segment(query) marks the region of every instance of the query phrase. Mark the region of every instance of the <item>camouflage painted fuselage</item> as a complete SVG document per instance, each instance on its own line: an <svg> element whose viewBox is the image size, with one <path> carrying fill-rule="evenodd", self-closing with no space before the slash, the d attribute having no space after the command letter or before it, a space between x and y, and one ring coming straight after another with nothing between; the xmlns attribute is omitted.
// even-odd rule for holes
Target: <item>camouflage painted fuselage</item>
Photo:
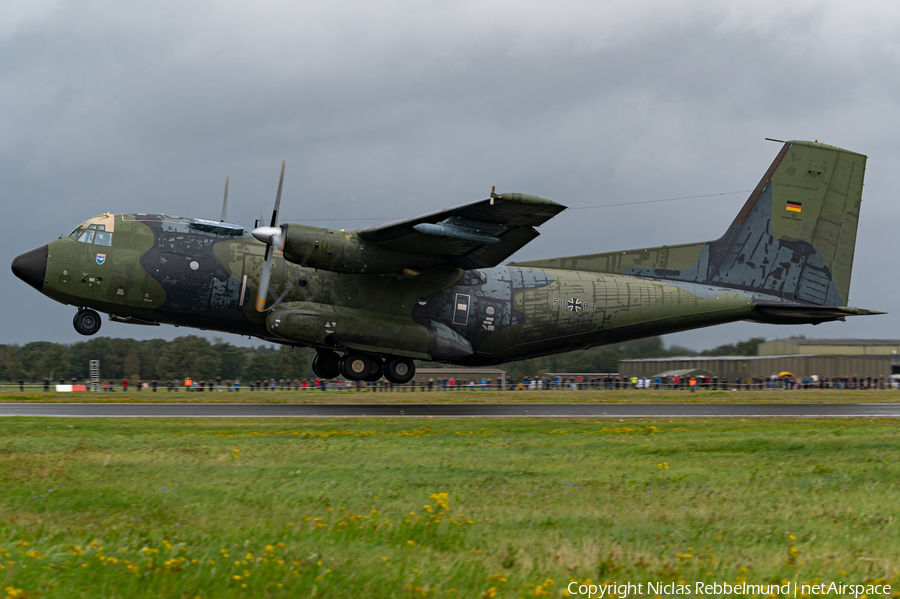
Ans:
<svg viewBox="0 0 900 599"><path fill-rule="evenodd" d="M247 335L282 343L363 349L429 360L453 361L466 364L490 364L582 348L640 336L687 329L754 317L752 299L763 297L748 292L629 276L561 270L506 267L462 271L453 267L439 267L417 277L342 274L297 266L274 255L271 289L282 301L272 310L260 314L253 307L265 246L248 235L236 237L191 229L190 220L162 215L115 214L111 247L62 238L50 244L43 293L59 301L108 313L118 320L167 324Z"/></svg>
<svg viewBox="0 0 900 599"><path fill-rule="evenodd" d="M408 222L348 232L284 225L288 254L276 250L272 266L268 309L259 313L254 306L266 245L244 232L200 228L192 219L150 214L101 215L84 223L72 236L54 241L46 248L46 269L38 277L40 259L21 256L12 268L54 300L110 314L112 320L144 324L168 324L247 335L279 343L473 365L493 364L740 320L780 323L817 323L870 312L847 306L866 156L819 144L789 141L783 148L724 236L714 241L554 259L484 268L469 268L466 264L499 264L499 258L536 236L527 219L552 217L563 207L542 198L512 194L422 217L422 222L437 222L420 235ZM427 236L440 225L458 237L450 240ZM502 228L517 218L526 224L518 228ZM86 241L83 232L92 227L99 233ZM480 244L498 235L494 246Z"/></svg>

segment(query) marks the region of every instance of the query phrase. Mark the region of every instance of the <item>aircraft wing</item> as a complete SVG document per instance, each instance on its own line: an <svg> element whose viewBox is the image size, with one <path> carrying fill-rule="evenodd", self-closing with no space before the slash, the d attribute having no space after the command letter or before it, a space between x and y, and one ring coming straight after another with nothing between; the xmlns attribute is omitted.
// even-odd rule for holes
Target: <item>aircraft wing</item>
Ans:
<svg viewBox="0 0 900 599"><path fill-rule="evenodd" d="M358 231L359 236L369 242L395 251L440 256L447 262L463 269L495 267L540 234L534 229L567 208L550 200L524 194L512 193L494 195L490 198L411 218L362 229Z"/></svg>

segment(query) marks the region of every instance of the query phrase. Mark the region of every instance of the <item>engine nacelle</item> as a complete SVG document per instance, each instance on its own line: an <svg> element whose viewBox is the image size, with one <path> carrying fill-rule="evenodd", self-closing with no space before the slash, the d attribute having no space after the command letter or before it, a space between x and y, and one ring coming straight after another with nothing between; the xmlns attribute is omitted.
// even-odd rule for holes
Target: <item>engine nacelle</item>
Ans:
<svg viewBox="0 0 900 599"><path fill-rule="evenodd" d="M474 352L469 341L445 325L430 320L423 324L418 323L408 316L338 306L313 302L290 302L280 305L270 312L266 320L266 326L270 333L283 339L311 346L350 349L381 354L388 354L426 360L452 360L470 356Z"/></svg>
<svg viewBox="0 0 900 599"><path fill-rule="evenodd" d="M285 260L307 267L345 273L393 274L408 269L422 270L444 263L439 258L429 255L412 255L406 252L399 252L368 243L360 237L356 231L347 232L295 224L286 224L281 226L282 232L282 249Z"/></svg>

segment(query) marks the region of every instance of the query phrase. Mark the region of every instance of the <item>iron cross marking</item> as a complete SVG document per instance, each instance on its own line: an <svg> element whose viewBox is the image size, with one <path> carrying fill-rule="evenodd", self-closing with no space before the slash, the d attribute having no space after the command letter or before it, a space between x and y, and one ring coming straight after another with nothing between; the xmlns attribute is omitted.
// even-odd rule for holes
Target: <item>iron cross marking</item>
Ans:
<svg viewBox="0 0 900 599"><path fill-rule="evenodd" d="M568 309L573 312L577 312L580 309L582 309L582 303L577 298L573 298L568 301Z"/></svg>

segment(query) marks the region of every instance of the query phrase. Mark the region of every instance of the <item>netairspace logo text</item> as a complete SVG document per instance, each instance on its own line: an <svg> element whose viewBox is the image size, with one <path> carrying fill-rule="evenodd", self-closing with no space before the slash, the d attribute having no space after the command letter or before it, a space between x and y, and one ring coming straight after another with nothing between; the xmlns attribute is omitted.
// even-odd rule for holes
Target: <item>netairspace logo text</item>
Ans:
<svg viewBox="0 0 900 599"><path fill-rule="evenodd" d="M573 596L581 595L594 599L600 599L614 595L619 599L626 599L630 596L655 595L667 596L676 595L709 595L713 596L730 595L790 597L807 596L852 596L857 599L862 595L890 595L891 585L829 583L811 584L792 582L781 584L755 584L744 582L733 584L696 582L692 584L676 583L630 583L586 584L572 581L567 587L568 593Z"/></svg>

